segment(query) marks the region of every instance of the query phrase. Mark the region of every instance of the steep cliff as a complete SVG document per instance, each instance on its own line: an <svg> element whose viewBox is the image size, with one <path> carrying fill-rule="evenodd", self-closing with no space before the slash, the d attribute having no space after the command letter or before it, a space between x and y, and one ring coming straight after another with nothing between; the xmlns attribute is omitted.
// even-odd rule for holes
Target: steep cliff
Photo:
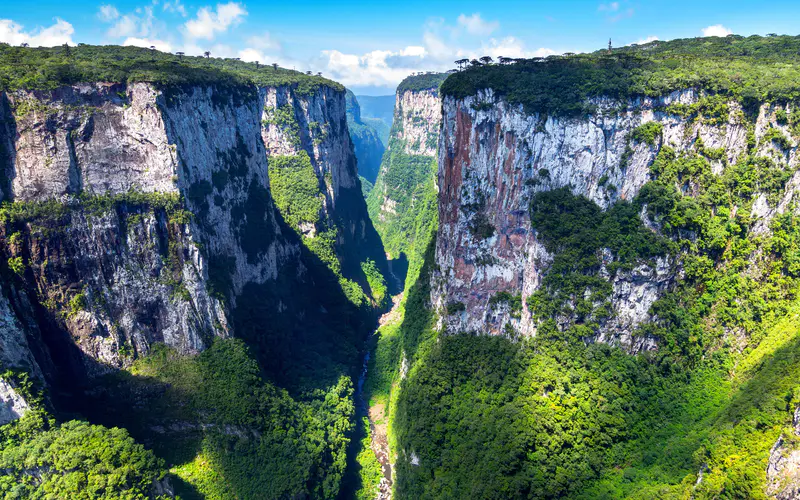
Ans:
<svg viewBox="0 0 800 500"><path fill-rule="evenodd" d="M175 470L210 497L248 496L270 484L269 497L303 494L335 495L342 473L353 405L350 377L373 305L384 301L386 263L380 241L369 220L356 173L356 163L346 123L344 89L336 83L283 70L231 62L221 70L201 58L154 57L148 50L85 47L70 50L1 48L7 63L20 65L13 77L22 79L31 66L24 59L42 58L45 69L65 58L74 70L43 86L29 80L0 93L3 197L7 202L0 208L3 290L2 367L35 380L49 395L41 404L56 411L79 412L102 424L124 426L138 439L155 448ZM289 453L280 462L300 475L283 477L277 468L262 469L256 477L238 479L250 461L272 458L284 444L279 429L292 424L304 439L326 443L312 452ZM25 413L27 403L13 387L14 377L1 390L9 409L2 417L8 421ZM98 58L119 71L117 82L72 83L96 77ZM223 457L234 435L243 454L235 462ZM216 480L196 467L212 459ZM303 190L290 180L299 172L306 175ZM276 413L254 411L265 404L283 408ZM315 479L297 480L310 469L319 471ZM183 367L180 372L158 367L160 362ZM337 407L327 409L319 398Z"/></svg>
<svg viewBox="0 0 800 500"><path fill-rule="evenodd" d="M796 250L800 241L796 194L799 183L797 148L800 132L796 93L800 85L799 37L734 37L675 41L594 53L474 67L450 76L442 85L442 126L438 152L439 228L421 279L409 295L418 309L406 315L384 357L394 360L392 421L397 498L495 495L518 498L785 497L796 491L794 429L798 346Z"/></svg>
<svg viewBox="0 0 800 500"><path fill-rule="evenodd" d="M419 213L424 212L422 205L434 203L436 161L435 157L441 122L441 102L438 88L447 74L408 76L398 87L395 105L395 114L388 146L383 158L378 178L367 200L370 215L383 240L386 249L393 259L410 259L409 253L414 247L418 225L432 222L428 220L418 220ZM424 252L424 244L418 250Z"/></svg>
<svg viewBox="0 0 800 500"><path fill-rule="evenodd" d="M362 119L361 110L359 103L355 95L349 89L346 95L348 127L353 144L356 157L358 161L358 171L360 176L366 179L369 183L373 184L377 177L385 147L379 136L378 132L372 124Z"/></svg>

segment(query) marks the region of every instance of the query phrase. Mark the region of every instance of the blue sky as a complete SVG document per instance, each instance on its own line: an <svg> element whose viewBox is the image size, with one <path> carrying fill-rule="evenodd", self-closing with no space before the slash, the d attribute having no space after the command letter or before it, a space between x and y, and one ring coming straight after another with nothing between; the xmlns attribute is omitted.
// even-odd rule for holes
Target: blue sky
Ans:
<svg viewBox="0 0 800 500"><path fill-rule="evenodd" d="M220 57L236 57L305 70L319 71L362 94L378 95L391 94L400 79L415 71L451 69L453 59L485 55L519 57L594 50L606 46L609 36L617 46L658 38L662 40L708 35L741 34L799 34L800 1L772 0L769 4L740 1L635 0L601 1L509 0L502 2L400 0L395 2L318 1L302 0L271 2L224 1L220 3L182 0L133 0L98 2L90 0L24 2L4 0L0 15L0 41L13 44L56 45L67 43L154 45L161 50L198 55L207 50Z"/></svg>

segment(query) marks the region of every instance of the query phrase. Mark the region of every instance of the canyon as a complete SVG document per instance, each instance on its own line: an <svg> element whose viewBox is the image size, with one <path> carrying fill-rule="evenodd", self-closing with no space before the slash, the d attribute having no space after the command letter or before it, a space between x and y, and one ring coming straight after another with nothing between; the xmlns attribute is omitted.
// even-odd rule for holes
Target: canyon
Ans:
<svg viewBox="0 0 800 500"><path fill-rule="evenodd" d="M76 449L98 440L138 456L136 479L112 488L146 498L736 498L794 498L798 487L798 311L800 228L798 213L800 114L793 94L800 80L799 37L730 37L655 42L593 53L470 64L457 72L415 74L399 83L386 151L375 128L362 118L358 98L336 82L303 73L231 60L179 57L132 48L31 49L0 46L0 57L33 83L4 86L0 92L0 370L0 433L15 458L66 440ZM4 458L0 468L31 492L44 486L43 475L65 489L75 471L48 457L35 467ZM44 65L66 60L86 73L40 84L25 57ZM92 72L98 56L119 67L116 81Z"/></svg>

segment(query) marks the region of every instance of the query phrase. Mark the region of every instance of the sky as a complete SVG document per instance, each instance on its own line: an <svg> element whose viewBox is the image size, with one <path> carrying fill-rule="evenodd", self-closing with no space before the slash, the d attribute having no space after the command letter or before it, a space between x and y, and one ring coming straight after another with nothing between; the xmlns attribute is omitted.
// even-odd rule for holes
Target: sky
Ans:
<svg viewBox="0 0 800 500"><path fill-rule="evenodd" d="M774 0L768 4L733 0L630 0L608 1L586 0L508 0L501 2L410 0L371 2L344 0L227 1L219 3L186 0L26 1L3 0L0 9L0 42L46 46L83 43L155 46L158 50L198 55L208 50L215 57L233 57L307 71L312 70L346 85L360 95L389 95L408 74L421 71L442 71L453 68L455 59L489 56L530 57L569 52L586 52L606 47L610 37L614 46L686 37L764 34L798 34L797 21L800 17L800 1Z"/></svg>

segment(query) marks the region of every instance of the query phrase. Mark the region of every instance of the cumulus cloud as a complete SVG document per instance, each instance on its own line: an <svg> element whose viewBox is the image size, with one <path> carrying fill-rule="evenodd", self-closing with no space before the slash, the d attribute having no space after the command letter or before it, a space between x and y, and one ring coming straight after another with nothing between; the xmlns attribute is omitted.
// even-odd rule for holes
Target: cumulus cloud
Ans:
<svg viewBox="0 0 800 500"><path fill-rule="evenodd" d="M178 0L176 0L173 2L169 0L163 3L162 8L165 12L176 13L180 14L181 16L185 17L187 16L187 12L184 5Z"/></svg>
<svg viewBox="0 0 800 500"><path fill-rule="evenodd" d="M636 41L634 44L642 45L645 44L655 41L656 41L660 39L656 36L648 36L648 37Z"/></svg>
<svg viewBox="0 0 800 500"><path fill-rule="evenodd" d="M702 29L703 36L708 37L714 36L719 37L724 37L733 33L732 31L721 24L717 24Z"/></svg>
<svg viewBox="0 0 800 500"><path fill-rule="evenodd" d="M280 50L281 46L278 40L273 37L268 33L265 33L261 35L252 36L247 39L247 45L258 49L265 50Z"/></svg>
<svg viewBox="0 0 800 500"><path fill-rule="evenodd" d="M97 16L101 21L106 22L110 22L116 19L120 16L119 11L112 5L101 5L98 12Z"/></svg>
<svg viewBox="0 0 800 500"><path fill-rule="evenodd" d="M186 33L189 37L209 40L213 40L216 34L224 32L230 27L239 23L248 13L240 3L230 2L225 4L217 4L216 11L204 7L199 10L196 18L186 22L184 26Z"/></svg>
<svg viewBox="0 0 800 500"><path fill-rule="evenodd" d="M465 29L469 34L479 36L485 36L489 35L499 27L499 22L495 21L488 22L482 19L479 13L475 13L467 17L465 14L460 14L457 20L459 26Z"/></svg>
<svg viewBox="0 0 800 500"><path fill-rule="evenodd" d="M0 19L0 42L4 42L12 45L19 45L26 43L32 46L41 46L48 47L66 44L74 45L72 38L74 31L73 25L57 17L54 24L46 28L38 28L29 33L24 31L22 26L9 19Z"/></svg>
<svg viewBox="0 0 800 500"><path fill-rule="evenodd" d="M512 36L497 39L490 38L477 47L467 48L445 42L437 33L428 30L423 37L423 44L409 46L396 50L376 50L361 54L349 54L334 50L323 51L319 60L315 62L315 68L348 86L374 86L392 88L411 73L422 71L445 71L454 68L453 60L463 58L474 59L487 55L496 59L501 56L515 58L543 57L557 53L550 48L528 49L522 41Z"/></svg>
<svg viewBox="0 0 800 500"><path fill-rule="evenodd" d="M124 46L134 46L148 48L154 45L158 51L165 52L171 52L172 48L171 44L162 40L142 38L133 37L129 37L121 44Z"/></svg>

